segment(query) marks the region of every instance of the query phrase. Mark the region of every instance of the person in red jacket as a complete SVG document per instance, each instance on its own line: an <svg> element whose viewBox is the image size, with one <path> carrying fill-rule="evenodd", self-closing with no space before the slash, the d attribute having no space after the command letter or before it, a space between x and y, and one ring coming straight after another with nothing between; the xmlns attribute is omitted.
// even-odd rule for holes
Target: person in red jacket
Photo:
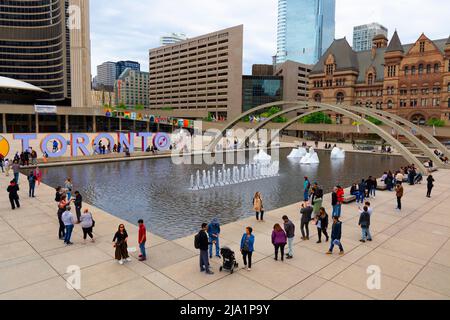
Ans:
<svg viewBox="0 0 450 320"><path fill-rule="evenodd" d="M146 261L147 258L146 253L146 247L145 249L146 243L146 228L142 219L141 218L138 222L139 227L138 240L139 245L141 254L140 253L139 260L140 262Z"/></svg>
<svg viewBox="0 0 450 320"><path fill-rule="evenodd" d="M341 186L337 186L336 189L336 193L337 201L336 205L333 206L333 217L340 217L342 212L342 205L344 202L344 190Z"/></svg>

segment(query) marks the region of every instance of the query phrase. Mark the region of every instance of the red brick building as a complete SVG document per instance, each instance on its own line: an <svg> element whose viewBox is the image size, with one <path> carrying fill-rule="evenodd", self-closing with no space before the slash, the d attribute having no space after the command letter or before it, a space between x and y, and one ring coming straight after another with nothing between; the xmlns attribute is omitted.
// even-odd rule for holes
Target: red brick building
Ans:
<svg viewBox="0 0 450 320"><path fill-rule="evenodd" d="M422 34L416 42L412 44L403 45L396 31L390 42L382 35L374 37L372 50L355 52L345 39L336 39L310 73L309 90L310 101L320 101L326 103L354 105L370 108L385 110L399 115L415 123L424 124L431 118L442 119L450 123L450 39L431 40ZM338 116L337 122L341 121Z"/></svg>

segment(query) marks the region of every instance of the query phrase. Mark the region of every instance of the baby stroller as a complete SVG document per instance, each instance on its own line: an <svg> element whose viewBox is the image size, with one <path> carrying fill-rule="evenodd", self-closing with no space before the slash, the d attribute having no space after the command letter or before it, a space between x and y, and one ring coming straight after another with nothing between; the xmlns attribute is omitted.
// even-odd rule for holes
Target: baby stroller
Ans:
<svg viewBox="0 0 450 320"><path fill-rule="evenodd" d="M238 268L238 263L237 263L235 258L235 254L231 249L227 247L223 247L220 252L223 258L223 266L220 267L220 273L224 270L229 271L232 275L233 273L235 268Z"/></svg>

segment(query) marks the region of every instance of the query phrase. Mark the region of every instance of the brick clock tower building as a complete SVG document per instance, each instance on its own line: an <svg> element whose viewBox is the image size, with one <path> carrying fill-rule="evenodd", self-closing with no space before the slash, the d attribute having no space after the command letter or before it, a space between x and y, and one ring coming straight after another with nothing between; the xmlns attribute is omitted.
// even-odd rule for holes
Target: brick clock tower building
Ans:
<svg viewBox="0 0 450 320"><path fill-rule="evenodd" d="M395 32L390 42L382 35L376 36L373 41L373 46L371 50L355 52L345 39L336 39L310 73L309 95L311 100L327 103L352 105L389 111L405 118L417 124L425 124L427 120L433 118L445 120L450 124L450 39L430 40L423 33L415 43L404 45L401 42L397 32ZM340 117L336 115L336 122L340 123Z"/></svg>

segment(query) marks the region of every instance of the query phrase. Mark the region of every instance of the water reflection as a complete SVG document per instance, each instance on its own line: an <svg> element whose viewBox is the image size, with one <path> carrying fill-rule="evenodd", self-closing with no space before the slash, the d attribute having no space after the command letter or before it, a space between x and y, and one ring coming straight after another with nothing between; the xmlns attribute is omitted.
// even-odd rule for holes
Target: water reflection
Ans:
<svg viewBox="0 0 450 320"><path fill-rule="evenodd" d="M210 169L213 167L200 165L174 165L170 159L147 160L43 169L43 181L54 187L62 185L66 177L73 177L74 187L83 194L85 201L136 225L138 218L143 218L152 232L167 239L175 239L195 233L202 222L209 222L213 217L218 217L222 224L233 222L253 214L252 209L252 198L256 191L262 192L265 208L269 210L301 201L303 192L302 188L304 175L310 177L312 182L317 181L323 185L325 192L330 192L335 184L348 186L362 177L379 176L387 169L395 169L406 164L402 158L394 157L347 153L346 159L330 161L330 152L318 152L322 163L318 165L302 165L286 158L291 150L281 150L280 155L280 176L251 182L200 191L189 191L190 176L198 170Z"/></svg>

